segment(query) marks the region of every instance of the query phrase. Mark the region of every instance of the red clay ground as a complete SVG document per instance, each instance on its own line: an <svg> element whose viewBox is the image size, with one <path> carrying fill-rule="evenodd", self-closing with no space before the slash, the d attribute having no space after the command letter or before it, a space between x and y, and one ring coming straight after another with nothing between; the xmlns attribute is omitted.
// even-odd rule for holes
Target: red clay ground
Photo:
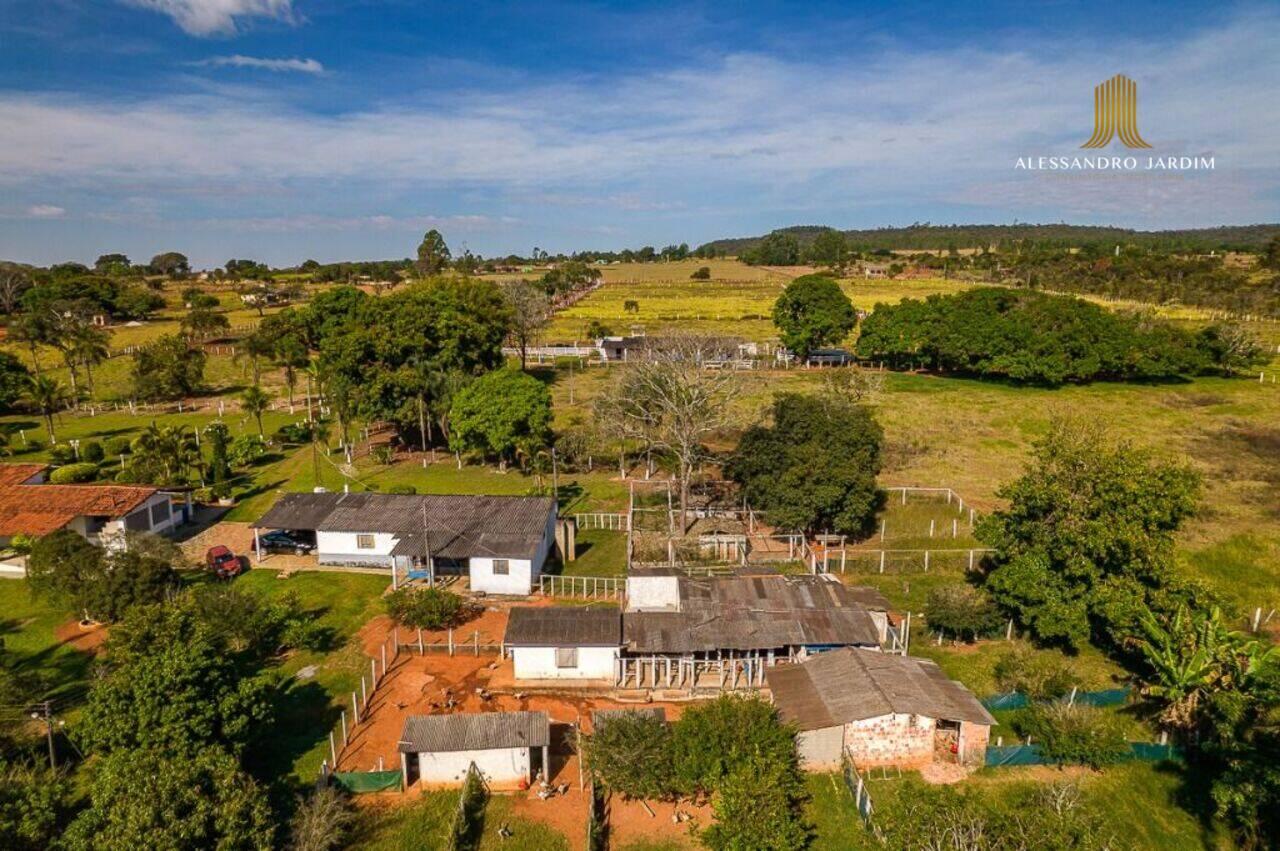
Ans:
<svg viewBox="0 0 1280 851"><path fill-rule="evenodd" d="M481 644L499 644L506 624L507 609L494 606L455 632L455 656L439 651L419 656L415 650L404 650L393 662L389 654L388 671L371 698L369 711L352 731L349 743L338 756L341 770L369 770L378 768L380 757L385 770L399 769L400 759L396 747L408 715L530 710L546 712L552 720L551 785L568 785L568 793L540 801L533 790L511 792L517 814L543 822L565 835L573 848L583 848L588 801L581 789L573 726L580 723L587 730L592 709L635 706L610 699L563 693L489 693L490 682L503 665L497 652L476 653L468 643L478 630ZM651 804L657 815L651 817L639 802L625 803L615 797L610 803L610 831L616 841L643 838L678 838L687 835L689 822L675 823L671 804ZM380 660L381 649L395 628L387 617L377 617L360 630L360 641L367 657ZM707 809L680 805L682 811L696 815L704 825L711 818ZM424 644L442 644L447 640L444 632L423 632ZM377 797L382 800L413 797L421 791L417 782L404 793ZM665 708L669 718L677 718L684 707L678 703L652 703ZM417 631L400 630L401 643L417 642Z"/></svg>

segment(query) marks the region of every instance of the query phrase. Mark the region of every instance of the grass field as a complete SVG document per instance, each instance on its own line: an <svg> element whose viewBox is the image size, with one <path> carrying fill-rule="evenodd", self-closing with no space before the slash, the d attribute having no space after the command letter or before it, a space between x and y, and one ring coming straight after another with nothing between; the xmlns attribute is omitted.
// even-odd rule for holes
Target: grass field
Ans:
<svg viewBox="0 0 1280 851"><path fill-rule="evenodd" d="M396 807L369 805L361 808L353 834L345 847L362 851L443 851L447 846L447 835L459 797L456 791L427 792L411 805ZM567 839L545 825L512 814L511 800L496 794L489 798L474 827L475 831L464 846L478 851L497 851L517 848L521 851L568 851L570 846ZM499 835L499 829L505 825L510 834L509 838Z"/></svg>

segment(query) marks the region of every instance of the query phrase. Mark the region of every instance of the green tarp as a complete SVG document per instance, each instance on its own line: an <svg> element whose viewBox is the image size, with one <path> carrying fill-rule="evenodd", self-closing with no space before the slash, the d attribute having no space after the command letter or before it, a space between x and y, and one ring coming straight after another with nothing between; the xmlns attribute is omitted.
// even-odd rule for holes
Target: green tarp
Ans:
<svg viewBox="0 0 1280 851"><path fill-rule="evenodd" d="M1075 703L1097 707L1105 707L1122 705L1127 701L1130 691L1127 687L1095 691L1078 691L1073 699ZM1025 694L1013 692L994 695L982 699L982 704L989 710L1008 710L1025 708L1031 702Z"/></svg>
<svg viewBox="0 0 1280 851"><path fill-rule="evenodd" d="M330 775L333 781L351 793L363 793L396 790L400 790L402 777L400 771L372 771L368 772L335 772Z"/></svg>

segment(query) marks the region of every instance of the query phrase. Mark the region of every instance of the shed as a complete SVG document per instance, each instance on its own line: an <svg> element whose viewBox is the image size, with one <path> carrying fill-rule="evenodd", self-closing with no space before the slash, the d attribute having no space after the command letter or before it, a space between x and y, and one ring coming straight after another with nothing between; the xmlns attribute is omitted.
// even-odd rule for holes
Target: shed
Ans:
<svg viewBox="0 0 1280 851"><path fill-rule="evenodd" d="M775 667L766 671L766 680L782 719L797 726L800 758L806 768L826 771L838 767L845 753L859 766L890 765L917 767L937 759L980 764L995 720L967 688L947 678L936 664L927 660L853 648L825 652L800 664Z"/></svg>
<svg viewBox="0 0 1280 851"><path fill-rule="evenodd" d="M518 607L511 610L503 640L504 651L509 652L513 660L513 673L517 680L614 680L621 643L621 614L616 608L594 609L548 607Z"/></svg>
<svg viewBox="0 0 1280 851"><path fill-rule="evenodd" d="M546 712L516 712L420 716L407 717L398 747L406 789L415 778L427 785L460 785L473 764L491 786L516 786L532 783L537 773L549 764L550 722Z"/></svg>

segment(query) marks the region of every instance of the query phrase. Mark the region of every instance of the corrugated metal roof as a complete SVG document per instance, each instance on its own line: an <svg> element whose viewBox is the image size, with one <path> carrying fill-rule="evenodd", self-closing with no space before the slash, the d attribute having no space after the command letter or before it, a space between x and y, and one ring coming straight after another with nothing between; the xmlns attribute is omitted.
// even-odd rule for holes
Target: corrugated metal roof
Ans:
<svg viewBox="0 0 1280 851"><path fill-rule="evenodd" d="M512 646L562 647L567 646L595 646L618 647L621 639L621 613L615 608L543 607L526 607L514 607L510 612L503 643Z"/></svg>
<svg viewBox="0 0 1280 851"><path fill-rule="evenodd" d="M932 661L855 648L846 648L822 653L800 664L777 666L766 671L766 680L782 718L797 725L802 730L812 730L893 714L914 714L930 718L993 725L996 721L967 688L949 679Z"/></svg>
<svg viewBox="0 0 1280 851"><path fill-rule="evenodd" d="M398 748L398 752L411 753L445 752L534 747L549 745L549 718L546 712L518 712L415 716L407 717Z"/></svg>
<svg viewBox="0 0 1280 851"><path fill-rule="evenodd" d="M629 651L640 653L681 653L719 650L762 650L795 646L846 645L879 646L879 629L854 590L837 581L818 576L761 576L749 577L681 578L679 612L627 612L623 619L623 641Z"/></svg>
<svg viewBox="0 0 1280 851"><path fill-rule="evenodd" d="M363 533L380 532L394 534L399 539L393 552L397 555L425 556L429 547L432 557L464 558L489 556L531 558L542 544L548 521L557 508L551 497L528 497L457 495L411 495L368 493L293 493L285 495L253 525L257 528Z"/></svg>
<svg viewBox="0 0 1280 851"><path fill-rule="evenodd" d="M617 718L642 716L643 717L651 717L663 722L667 721L664 707L636 707L632 708L608 709L599 709L591 712L592 730L599 730L601 726Z"/></svg>

